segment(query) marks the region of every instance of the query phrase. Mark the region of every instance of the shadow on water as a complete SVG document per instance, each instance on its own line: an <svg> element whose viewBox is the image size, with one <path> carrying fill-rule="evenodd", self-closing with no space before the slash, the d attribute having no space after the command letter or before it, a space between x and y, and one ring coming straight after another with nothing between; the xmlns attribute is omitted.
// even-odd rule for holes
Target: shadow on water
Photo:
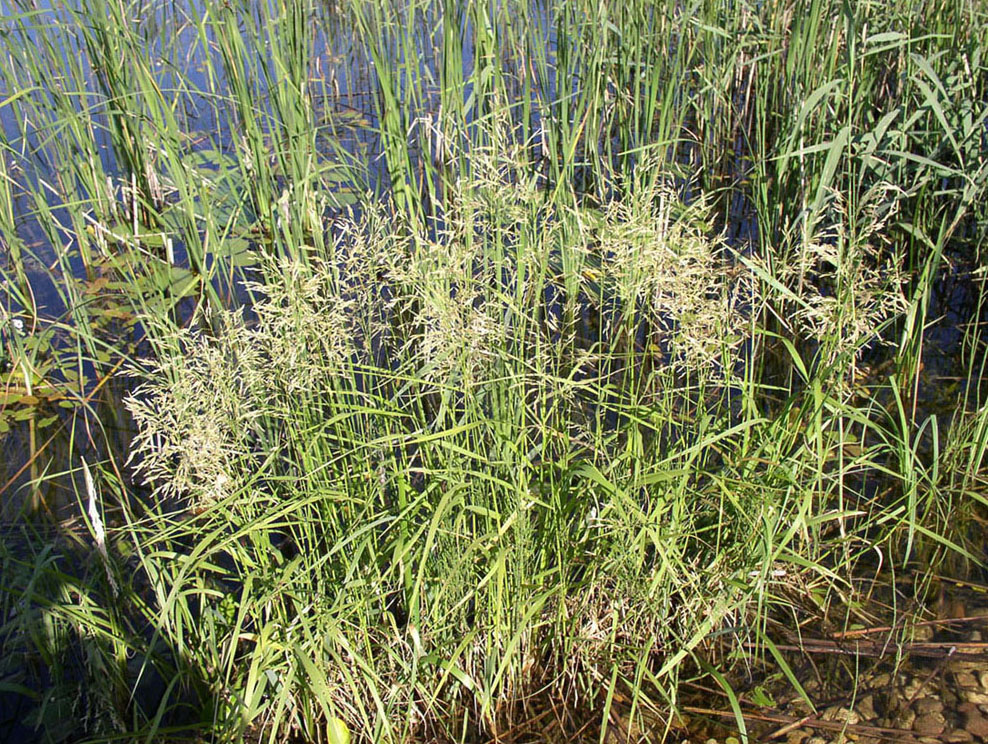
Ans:
<svg viewBox="0 0 988 744"><path fill-rule="evenodd" d="M3 583L0 605L6 618L0 630L3 651L0 703L0 738L9 742L57 742L111 739L121 731L172 741L198 740L197 733L209 727L215 693L209 681L197 675L197 666L184 659L180 651L170 646L137 608L153 607L153 598L143 576L130 576L137 567L108 546L108 558L104 559L86 531L23 524L16 527L4 526L0 554ZM198 614L202 608L194 606L189 609Z"/></svg>

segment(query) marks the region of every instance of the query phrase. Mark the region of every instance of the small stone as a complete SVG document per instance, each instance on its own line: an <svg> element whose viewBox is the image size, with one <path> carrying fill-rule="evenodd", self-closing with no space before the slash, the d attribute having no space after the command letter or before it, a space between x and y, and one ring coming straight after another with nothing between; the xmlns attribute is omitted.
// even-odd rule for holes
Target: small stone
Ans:
<svg viewBox="0 0 988 744"><path fill-rule="evenodd" d="M913 700L917 698L923 690L925 685L924 680L918 677L912 677L903 688L902 693L903 697L907 700Z"/></svg>
<svg viewBox="0 0 988 744"><path fill-rule="evenodd" d="M874 705L874 694L868 694L861 698L857 703L855 708L861 719L867 721L872 721L878 717Z"/></svg>
<svg viewBox="0 0 988 744"><path fill-rule="evenodd" d="M970 689L963 689L959 691L959 696L963 701L977 705L988 704L988 693Z"/></svg>
<svg viewBox="0 0 988 744"><path fill-rule="evenodd" d="M973 689L978 687L978 681L973 674L967 671L958 671L954 673L954 682L957 687L964 689Z"/></svg>
<svg viewBox="0 0 988 744"><path fill-rule="evenodd" d="M942 701L932 696L926 696L918 699L914 701L913 706L916 711L918 716L923 716L932 713L939 713L943 711L944 705Z"/></svg>
<svg viewBox="0 0 988 744"><path fill-rule="evenodd" d="M880 689L889 686L892 680L891 674L883 673L872 678L871 683L871 687L874 689Z"/></svg>
<svg viewBox="0 0 988 744"><path fill-rule="evenodd" d="M984 665L980 660L974 661L964 658L959 651L948 663L946 670L956 675L966 673L971 673L975 681L974 684L977 684L976 674L981 671Z"/></svg>
<svg viewBox="0 0 988 744"><path fill-rule="evenodd" d="M809 715L814 712L807 701L801 697L797 697L789 702L786 707L788 712L793 715L800 718L807 715Z"/></svg>
<svg viewBox="0 0 988 744"><path fill-rule="evenodd" d="M812 737L806 740L805 744L828 744L824 738L820 737Z"/></svg>
<svg viewBox="0 0 988 744"><path fill-rule="evenodd" d="M912 730L922 736L928 736L935 737L940 735L946 728L946 722L942 713L937 711L918 716L913 723Z"/></svg>
<svg viewBox="0 0 988 744"><path fill-rule="evenodd" d="M984 670L979 673L978 678L979 683L982 690L988 691L988 670Z"/></svg>
<svg viewBox="0 0 988 744"><path fill-rule="evenodd" d="M961 599L954 596L946 605L944 614L946 618L965 618L967 615L966 603Z"/></svg>
<svg viewBox="0 0 988 744"><path fill-rule="evenodd" d="M916 713L910 708L907 707L900 710L898 714L891 720L892 727L904 730L912 729L913 724L916 719Z"/></svg>
<svg viewBox="0 0 988 744"><path fill-rule="evenodd" d="M705 741L705 744L718 744L718 740L714 738L710 738Z"/></svg>
<svg viewBox="0 0 988 744"><path fill-rule="evenodd" d="M621 712L616 714L616 718L615 725L609 726L605 738L605 744L622 744L627 741L641 741L645 734L639 722L646 723L642 719L634 720L625 713ZM661 726L665 724L658 722L653 720L653 724Z"/></svg>
<svg viewBox="0 0 988 744"><path fill-rule="evenodd" d="M954 729L950 731L945 735L944 740L950 744L967 744L973 741L973 734L962 728L960 729Z"/></svg>
<svg viewBox="0 0 988 744"><path fill-rule="evenodd" d="M964 729L972 735L982 739L988 739L988 719L978 711L965 713Z"/></svg>
<svg viewBox="0 0 988 744"><path fill-rule="evenodd" d="M789 732L786 739L786 744L803 744L811 736L811 732L805 729L796 729Z"/></svg>
<svg viewBox="0 0 988 744"><path fill-rule="evenodd" d="M821 716L822 720L845 723L849 725L855 725L860 721L860 717L858 713L848 708L837 706L831 706L825 710Z"/></svg>
<svg viewBox="0 0 988 744"><path fill-rule="evenodd" d="M932 626L928 625L920 625L912 627L913 642L919 642L928 641L932 639L934 635L934 630Z"/></svg>

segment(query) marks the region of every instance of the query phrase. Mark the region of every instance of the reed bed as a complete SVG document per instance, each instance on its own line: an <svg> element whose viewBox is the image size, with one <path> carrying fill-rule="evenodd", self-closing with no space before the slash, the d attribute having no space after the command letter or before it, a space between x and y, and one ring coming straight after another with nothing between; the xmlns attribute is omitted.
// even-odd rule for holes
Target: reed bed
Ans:
<svg viewBox="0 0 988 744"><path fill-rule="evenodd" d="M317 5L309 0L193 5L76 0L44 9L7 0L0 33L0 221L4 395L0 423L27 443L28 461L3 489L20 511L0 542L3 693L22 701L27 729L46 740L507 741L550 708L601 742L618 714L654 740L672 735L683 682L703 677L726 692L747 738L732 682L745 659L768 660L800 690L800 680L773 642L773 629L814 612L838 624L855 623L856 577L912 568L977 571L983 566L988 409L984 381L984 275L987 16L977 4L923 0L902 3L750 2L416 0ZM124 406L135 432L124 453L106 444ZM74 489L61 508L45 495L58 483ZM114 384L128 389L121 405L99 403Z"/></svg>

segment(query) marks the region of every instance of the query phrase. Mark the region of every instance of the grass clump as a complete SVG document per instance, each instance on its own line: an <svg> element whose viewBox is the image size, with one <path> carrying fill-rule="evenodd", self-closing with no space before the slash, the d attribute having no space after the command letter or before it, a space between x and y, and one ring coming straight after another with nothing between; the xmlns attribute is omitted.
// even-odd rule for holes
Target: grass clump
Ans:
<svg viewBox="0 0 988 744"><path fill-rule="evenodd" d="M547 210L530 186L474 183L459 196L470 221L452 222L432 235L385 231L386 210L351 221L338 234L332 261L266 260L249 322L238 312L211 319L216 332L186 331L169 338L129 406L139 425L139 467L165 501L199 514L191 520L209 535L179 574L154 565L163 593L182 593L203 574L217 571L239 597L240 623L222 631L198 618L169 641L192 649L227 648L236 689L259 656L267 658L268 714L292 729L331 711L355 730L390 740L426 733L455 739L466 729L495 735L523 716L529 697L541 689L595 707L613 687L649 675L654 696L673 699L678 664L708 635L744 612L756 589L745 578L764 559L745 550L748 533L764 514L792 508L766 499L753 510L731 508L703 481L714 440L729 454L756 420L731 421L724 390L744 358L736 354L748 316L733 305L739 276L722 273L726 248L704 237L698 209L670 217L672 196L664 188L637 194L633 204L598 210ZM588 266L570 289L559 269L563 243ZM248 628L253 649L238 648L230 633ZM714 343L729 326L737 341ZM317 685L308 663L326 676ZM700 423L686 413L704 406Z"/></svg>

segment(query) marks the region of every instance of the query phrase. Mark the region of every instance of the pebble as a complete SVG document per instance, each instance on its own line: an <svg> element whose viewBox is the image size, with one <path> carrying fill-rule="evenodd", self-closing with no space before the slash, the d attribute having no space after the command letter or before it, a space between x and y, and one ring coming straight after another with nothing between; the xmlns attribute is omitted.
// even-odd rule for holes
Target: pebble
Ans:
<svg viewBox="0 0 988 744"><path fill-rule="evenodd" d="M914 698L923 686L923 680L917 677L913 677L903 686L902 695L906 701Z"/></svg>
<svg viewBox="0 0 988 744"><path fill-rule="evenodd" d="M853 710L844 707L836 706L831 706L825 710L821 716L822 720L829 721L846 723L850 725L856 725L860 720L860 715Z"/></svg>
<svg viewBox="0 0 988 744"><path fill-rule="evenodd" d="M900 710L891 722L893 727L905 730L911 729L916 719L916 714L912 709L907 707Z"/></svg>
<svg viewBox="0 0 988 744"><path fill-rule="evenodd" d="M945 735L944 740L950 744L967 744L973 741L973 735L965 729L960 728L958 729L953 729Z"/></svg>
<svg viewBox="0 0 988 744"><path fill-rule="evenodd" d="M955 674L964 673L972 673L976 675L984 667L983 662L966 659L959 653L947 664L947 670ZM976 677L975 684L977 684Z"/></svg>
<svg viewBox="0 0 988 744"><path fill-rule="evenodd" d="M977 691L979 690L963 689L959 691L960 698L965 702L977 705L988 704L988 693Z"/></svg>
<svg viewBox="0 0 988 744"><path fill-rule="evenodd" d="M812 737L806 740L805 744L829 744L824 738L820 737Z"/></svg>
<svg viewBox="0 0 988 744"><path fill-rule="evenodd" d="M913 641L928 641L932 639L934 635L934 628L929 625L921 625L912 627L912 635Z"/></svg>
<svg viewBox="0 0 988 744"><path fill-rule="evenodd" d="M886 673L881 673L872 678L871 685L873 689L880 689L889 686L892 680L891 674Z"/></svg>
<svg viewBox="0 0 988 744"><path fill-rule="evenodd" d="M806 700L801 697L798 697L789 702L787 707L788 712L798 717L809 715L814 712L813 710Z"/></svg>
<svg viewBox="0 0 988 744"><path fill-rule="evenodd" d="M946 728L946 720L941 712L935 711L918 716L913 723L912 730L921 735L935 737L940 735Z"/></svg>
<svg viewBox="0 0 988 744"><path fill-rule="evenodd" d="M964 714L964 729L971 734L982 739L988 739L988 719L972 706L968 705L961 705L958 710Z"/></svg>
<svg viewBox="0 0 988 744"><path fill-rule="evenodd" d="M944 705L942 701L932 696L926 696L918 699L914 701L913 706L916 711L918 716L923 716L932 713L939 713L943 711Z"/></svg>
<svg viewBox="0 0 988 744"><path fill-rule="evenodd" d="M984 670L979 673L978 678L979 683L982 689L988 691L988 670Z"/></svg>
<svg viewBox="0 0 988 744"><path fill-rule="evenodd" d="M805 729L796 729L789 732L786 739L786 744L802 744L810 737L811 732Z"/></svg>
<svg viewBox="0 0 988 744"><path fill-rule="evenodd" d="M878 717L877 712L874 706L874 694L868 694L861 698L857 703L855 708L861 719L867 721L872 721Z"/></svg>
<svg viewBox="0 0 988 744"><path fill-rule="evenodd" d="M967 671L956 671L954 674L954 682L957 687L964 689L973 689L979 686L978 681L973 674Z"/></svg>

